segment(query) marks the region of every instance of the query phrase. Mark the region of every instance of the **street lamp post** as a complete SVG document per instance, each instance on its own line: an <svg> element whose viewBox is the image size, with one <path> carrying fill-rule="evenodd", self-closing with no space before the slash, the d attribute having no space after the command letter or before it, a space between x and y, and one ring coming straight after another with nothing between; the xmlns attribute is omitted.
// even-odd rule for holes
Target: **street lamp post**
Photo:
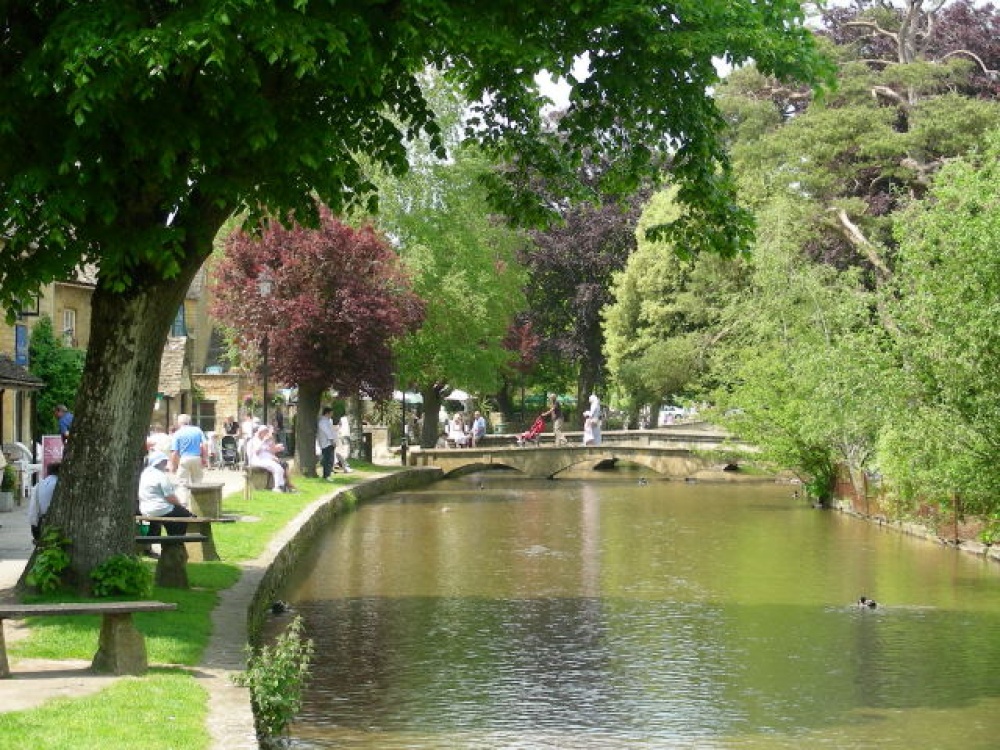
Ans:
<svg viewBox="0 0 1000 750"><path fill-rule="evenodd" d="M262 367L263 385L263 414L262 425L268 425L268 402L269 330L265 328L262 346L263 363ZM271 294L273 289L273 282L268 272L265 270L258 277L257 281L259 294L262 299L266 301Z"/></svg>

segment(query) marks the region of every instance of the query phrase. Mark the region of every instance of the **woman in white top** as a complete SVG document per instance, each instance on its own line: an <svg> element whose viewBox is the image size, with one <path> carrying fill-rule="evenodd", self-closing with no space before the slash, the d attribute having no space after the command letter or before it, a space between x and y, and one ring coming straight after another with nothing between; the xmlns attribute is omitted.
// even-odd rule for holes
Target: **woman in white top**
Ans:
<svg viewBox="0 0 1000 750"><path fill-rule="evenodd" d="M344 413L339 422L339 436L335 453L335 463L346 473L350 473L353 471L348 464L352 446L351 439L351 429L349 417Z"/></svg>
<svg viewBox="0 0 1000 750"><path fill-rule="evenodd" d="M584 419L583 426L583 446L592 446L597 444L595 441L595 426L599 424L598 420L595 419L590 411L585 411L583 414Z"/></svg>
<svg viewBox="0 0 1000 750"><path fill-rule="evenodd" d="M275 443L269 426L261 425L257 430L254 437L249 440L246 447L248 465L263 468L272 474L274 482L274 490L281 492L291 492L295 491L288 481L285 466L276 458L276 453L282 450L283 446Z"/></svg>
<svg viewBox="0 0 1000 750"><path fill-rule="evenodd" d="M601 445L602 440L601 429L602 410L600 401L597 394L593 393L589 396L589 400L590 410L589 408L590 418L594 421L593 430L593 445Z"/></svg>
<svg viewBox="0 0 1000 750"><path fill-rule="evenodd" d="M450 427L448 437L449 440L455 443L456 447L464 447L468 441L468 436L465 430L464 418L461 412L456 412L450 423Z"/></svg>

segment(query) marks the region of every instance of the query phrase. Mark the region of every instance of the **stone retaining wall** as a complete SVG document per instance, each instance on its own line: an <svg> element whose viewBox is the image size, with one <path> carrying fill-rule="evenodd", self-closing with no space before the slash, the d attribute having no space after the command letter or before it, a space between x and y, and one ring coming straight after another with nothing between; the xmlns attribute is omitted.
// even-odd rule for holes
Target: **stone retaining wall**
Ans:
<svg viewBox="0 0 1000 750"><path fill-rule="evenodd" d="M944 537L932 527L916 521L902 520L893 520L883 515L873 514L869 515L858 510L850 498L834 498L832 508L869 522L893 529L901 533L953 548L960 551L1000 562L1000 547L993 545L987 545L968 538L951 539Z"/></svg>
<svg viewBox="0 0 1000 750"><path fill-rule="evenodd" d="M270 605L276 600L286 581L321 536L326 533L338 515L352 510L360 503L388 493L426 486L441 479L443 475L439 468L416 468L402 471L369 480L343 490L330 497L322 499L306 508L272 543L277 549L261 578L248 609L248 633L250 643L257 646Z"/></svg>

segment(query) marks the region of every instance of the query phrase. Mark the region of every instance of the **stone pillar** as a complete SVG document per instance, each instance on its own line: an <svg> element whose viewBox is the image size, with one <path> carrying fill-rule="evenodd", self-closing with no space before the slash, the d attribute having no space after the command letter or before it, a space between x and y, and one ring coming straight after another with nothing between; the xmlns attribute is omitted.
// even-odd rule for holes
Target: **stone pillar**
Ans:
<svg viewBox="0 0 1000 750"><path fill-rule="evenodd" d="M225 484L219 483L201 483L190 485L191 497L190 509L196 516L210 518L220 518L222 511L222 490Z"/></svg>
<svg viewBox="0 0 1000 750"><path fill-rule="evenodd" d="M189 588L186 566L188 559L188 553L184 543L174 542L162 542L161 547L160 558L156 566L155 581L157 586L169 588Z"/></svg>
<svg viewBox="0 0 1000 750"><path fill-rule="evenodd" d="M99 639L99 647L92 663L92 669L96 672L120 675L144 675L147 670L147 657L144 639L134 625L131 614L127 613L104 614Z"/></svg>

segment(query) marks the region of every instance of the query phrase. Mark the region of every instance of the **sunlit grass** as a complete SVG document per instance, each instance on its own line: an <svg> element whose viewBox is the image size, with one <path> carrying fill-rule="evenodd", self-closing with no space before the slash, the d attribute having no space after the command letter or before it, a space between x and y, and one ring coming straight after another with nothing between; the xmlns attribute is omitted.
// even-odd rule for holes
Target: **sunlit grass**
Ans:
<svg viewBox="0 0 1000 750"><path fill-rule="evenodd" d="M288 494L255 490L248 502L241 492L223 499L223 515L241 517L238 522L214 525L213 535L222 561L188 563L189 589L155 587L151 599L179 604L176 611L133 614L136 627L144 634L151 671L145 678L125 678L93 696L52 701L40 708L0 714L0 750L11 748L112 748L141 747L145 750L208 747L209 740L205 724L207 697L190 674L168 670L163 665L195 666L200 662L211 635L211 615L222 591L235 584L241 575L239 564L261 556L271 539L309 504L365 477L374 467L356 464L353 475L335 475L333 482L299 477L296 481L300 493ZM91 660L97 649L101 616L29 617L30 636L8 644L8 653L16 659ZM65 594L24 597L33 602L80 601ZM153 568L156 562L148 559L145 563Z"/></svg>
<svg viewBox="0 0 1000 750"><path fill-rule="evenodd" d="M162 670L140 678L123 678L100 692L79 698L54 700L37 709L0 714L0 750L66 750L103 750L107 748L141 748L145 750L198 750L209 747L210 739L205 727L207 711L207 694L189 674Z"/></svg>

